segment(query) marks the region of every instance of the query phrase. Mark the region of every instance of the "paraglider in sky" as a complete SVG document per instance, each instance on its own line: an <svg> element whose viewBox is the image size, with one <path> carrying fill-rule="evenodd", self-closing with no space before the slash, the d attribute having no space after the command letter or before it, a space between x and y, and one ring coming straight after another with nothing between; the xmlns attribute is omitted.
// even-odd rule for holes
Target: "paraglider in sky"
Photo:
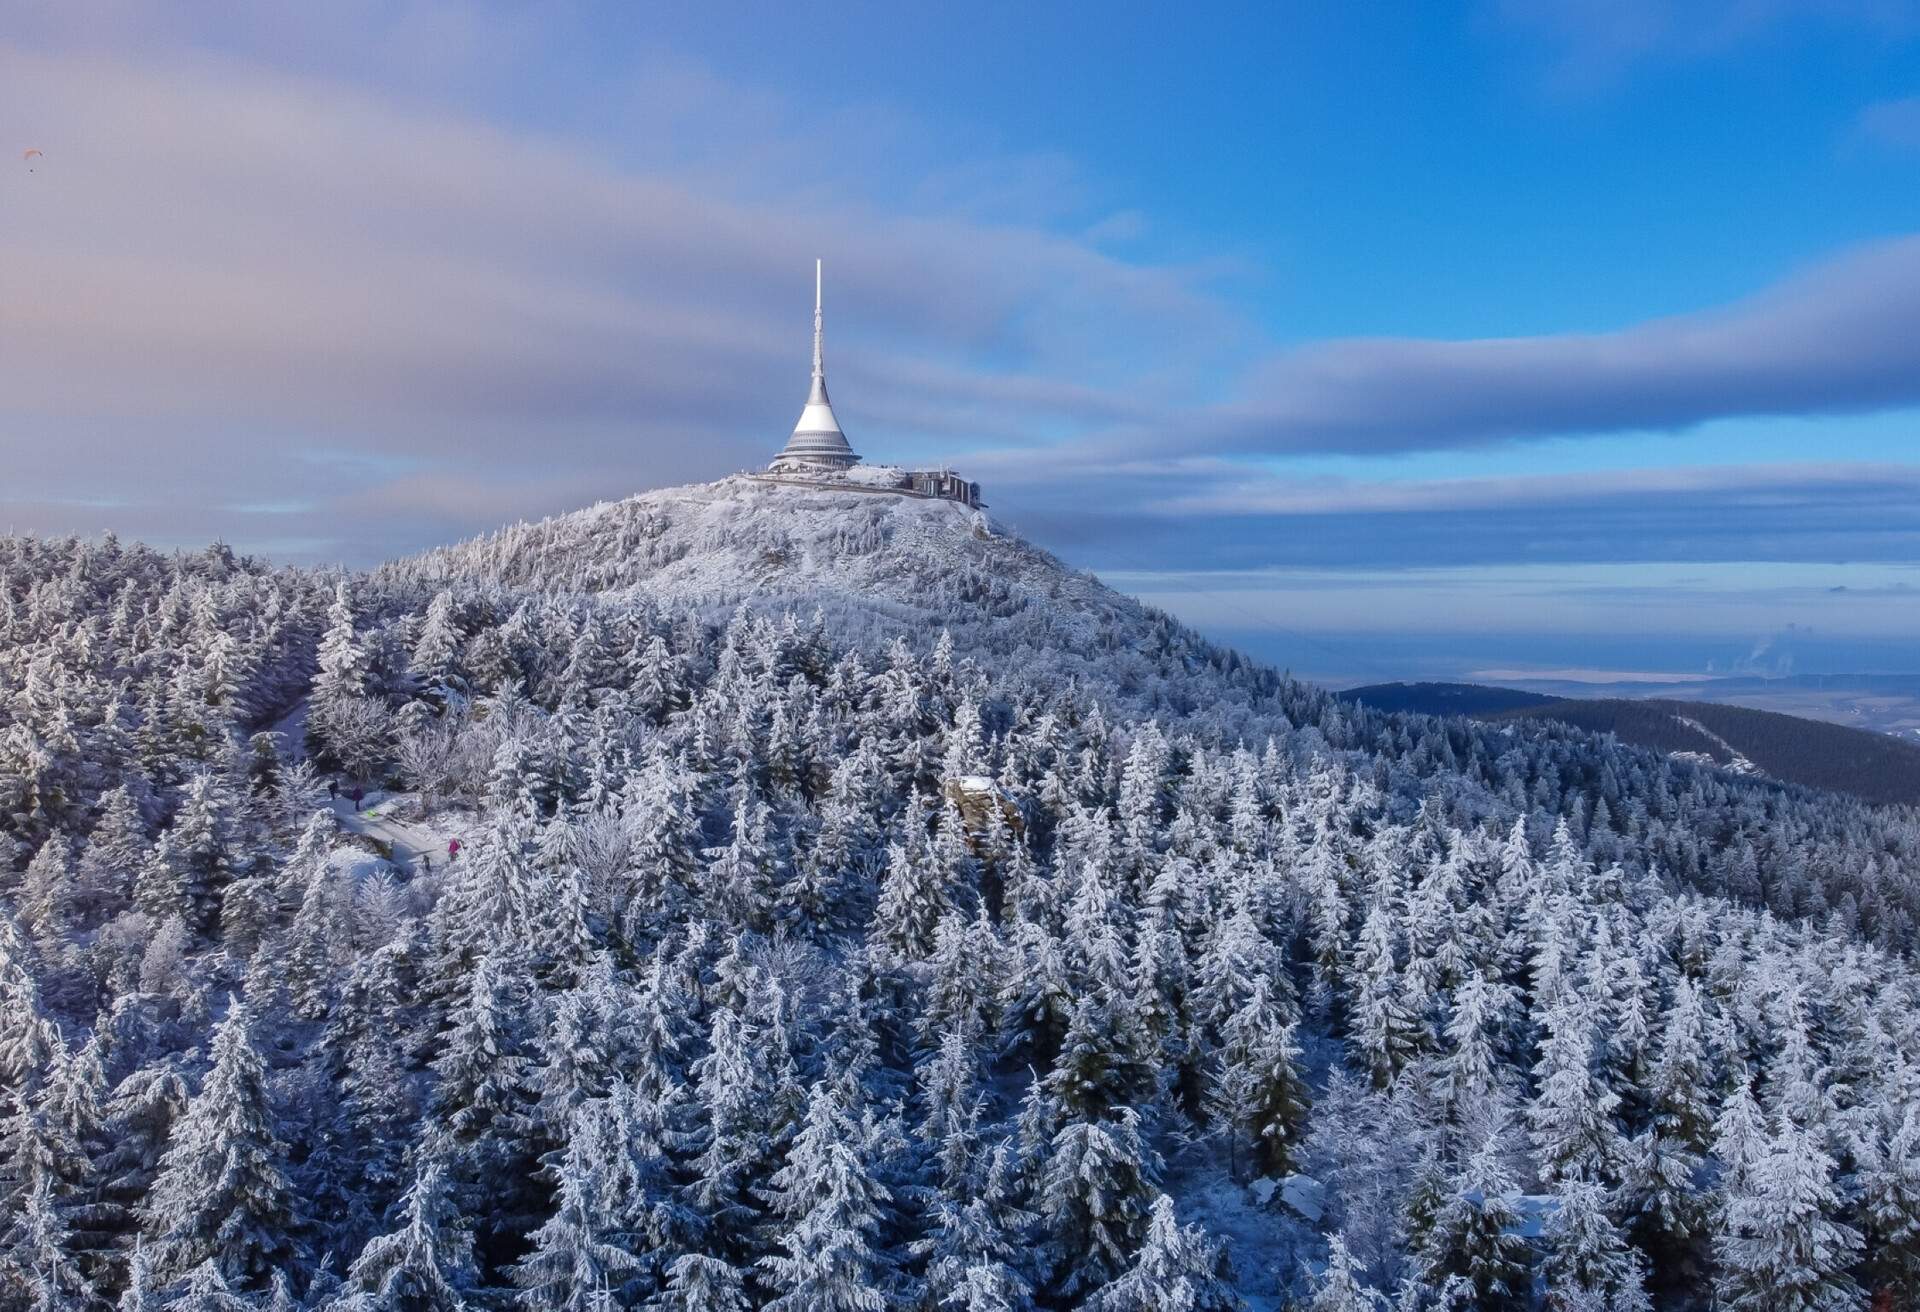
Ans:
<svg viewBox="0 0 1920 1312"><path fill-rule="evenodd" d="M22 159L30 164L29 171L34 171L31 166L31 162L35 159L44 157L44 152L38 148L28 148L23 153Z"/></svg>

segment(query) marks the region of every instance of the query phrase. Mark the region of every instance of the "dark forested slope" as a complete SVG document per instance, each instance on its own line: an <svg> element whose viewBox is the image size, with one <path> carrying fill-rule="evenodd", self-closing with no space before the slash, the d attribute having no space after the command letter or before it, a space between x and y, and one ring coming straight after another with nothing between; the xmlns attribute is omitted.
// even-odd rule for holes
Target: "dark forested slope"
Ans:
<svg viewBox="0 0 1920 1312"><path fill-rule="evenodd" d="M1341 699L1388 712L1410 712L1419 714L1484 716L1523 708L1543 707L1561 700L1557 697L1514 689L1467 683L1429 682L1395 682L1360 686L1341 690L1334 694Z"/></svg>
<svg viewBox="0 0 1920 1312"><path fill-rule="evenodd" d="M1489 714L1485 718L1503 720L1549 718L1664 751L1700 753L1720 764L1745 769L1745 762L1767 776L1812 787L1847 793L1871 802L1920 804L1920 744L1908 743L1885 734L1744 707L1666 699L1577 699Z"/></svg>
<svg viewBox="0 0 1920 1312"><path fill-rule="evenodd" d="M1566 698L1482 685L1450 683L1391 683L1345 689L1337 697L1382 711L1465 716L1496 723L1553 720L1667 754L1683 754L1746 773L1758 773L1780 781L1849 794L1872 803L1920 804L1920 745L1883 734L1789 715L1722 704L1659 698Z"/></svg>

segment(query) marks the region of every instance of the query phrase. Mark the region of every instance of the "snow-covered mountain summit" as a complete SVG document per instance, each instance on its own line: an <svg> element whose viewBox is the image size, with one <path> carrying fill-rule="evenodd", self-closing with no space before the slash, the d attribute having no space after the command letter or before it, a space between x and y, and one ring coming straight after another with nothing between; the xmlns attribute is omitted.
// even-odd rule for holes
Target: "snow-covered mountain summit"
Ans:
<svg viewBox="0 0 1920 1312"><path fill-rule="evenodd" d="M898 494L883 469L862 467L835 478L793 483L740 474L709 483L653 491L535 522L526 522L384 567L382 578L434 586L461 581L548 592L614 594L723 611L742 603L774 608L821 608L842 641L950 631L961 650L989 651L1018 660L1023 652L1069 663L1132 657L1184 667L1233 660L1164 615L1074 569L995 523L984 511L949 500Z"/></svg>
<svg viewBox="0 0 1920 1312"><path fill-rule="evenodd" d="M1064 584L1095 587L1055 559L1003 531L983 512L952 501L901 495L878 480L842 476L833 480L785 481L736 474L716 482L657 490L531 523L523 522L469 541L429 552L407 565L431 577L466 578L504 584L601 592L640 589L663 600L724 601L765 594L856 593L924 606L948 582L979 572L1001 580L1011 589L1055 596Z"/></svg>

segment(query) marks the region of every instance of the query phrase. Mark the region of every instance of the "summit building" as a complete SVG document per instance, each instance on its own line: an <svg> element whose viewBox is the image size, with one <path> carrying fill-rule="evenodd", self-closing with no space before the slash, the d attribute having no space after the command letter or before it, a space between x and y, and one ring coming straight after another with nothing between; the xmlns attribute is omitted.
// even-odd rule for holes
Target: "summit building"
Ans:
<svg viewBox="0 0 1920 1312"><path fill-rule="evenodd" d="M909 470L869 466L849 478L848 474L861 460L850 446L829 398L824 367L821 262L817 260L811 383L808 395L799 419L781 451L759 478L782 482L823 480L863 491L956 501L975 508L982 505L979 485L962 478L949 469Z"/></svg>

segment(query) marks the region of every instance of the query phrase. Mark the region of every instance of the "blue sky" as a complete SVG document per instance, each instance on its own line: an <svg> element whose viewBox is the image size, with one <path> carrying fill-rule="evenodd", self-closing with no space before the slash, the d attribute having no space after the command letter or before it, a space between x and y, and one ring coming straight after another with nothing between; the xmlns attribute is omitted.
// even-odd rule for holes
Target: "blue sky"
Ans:
<svg viewBox="0 0 1920 1312"><path fill-rule="evenodd" d="M1459 5L961 6L200 4L187 9L31 0L0 25L0 121L17 167L0 177L0 519L26 530L227 541L287 558L368 561L509 520L749 466L778 446L804 392L809 259L828 260L829 366L843 423L870 458L953 460L984 481L996 511L1033 538L1204 625L1334 675L1332 653L1397 639L1478 652L1498 632L1513 665L1555 663L1586 633L1618 663L1703 663L1699 643L1737 653L1779 630L1920 651L1920 459L1920 4L1883 0L1490 0Z"/></svg>

